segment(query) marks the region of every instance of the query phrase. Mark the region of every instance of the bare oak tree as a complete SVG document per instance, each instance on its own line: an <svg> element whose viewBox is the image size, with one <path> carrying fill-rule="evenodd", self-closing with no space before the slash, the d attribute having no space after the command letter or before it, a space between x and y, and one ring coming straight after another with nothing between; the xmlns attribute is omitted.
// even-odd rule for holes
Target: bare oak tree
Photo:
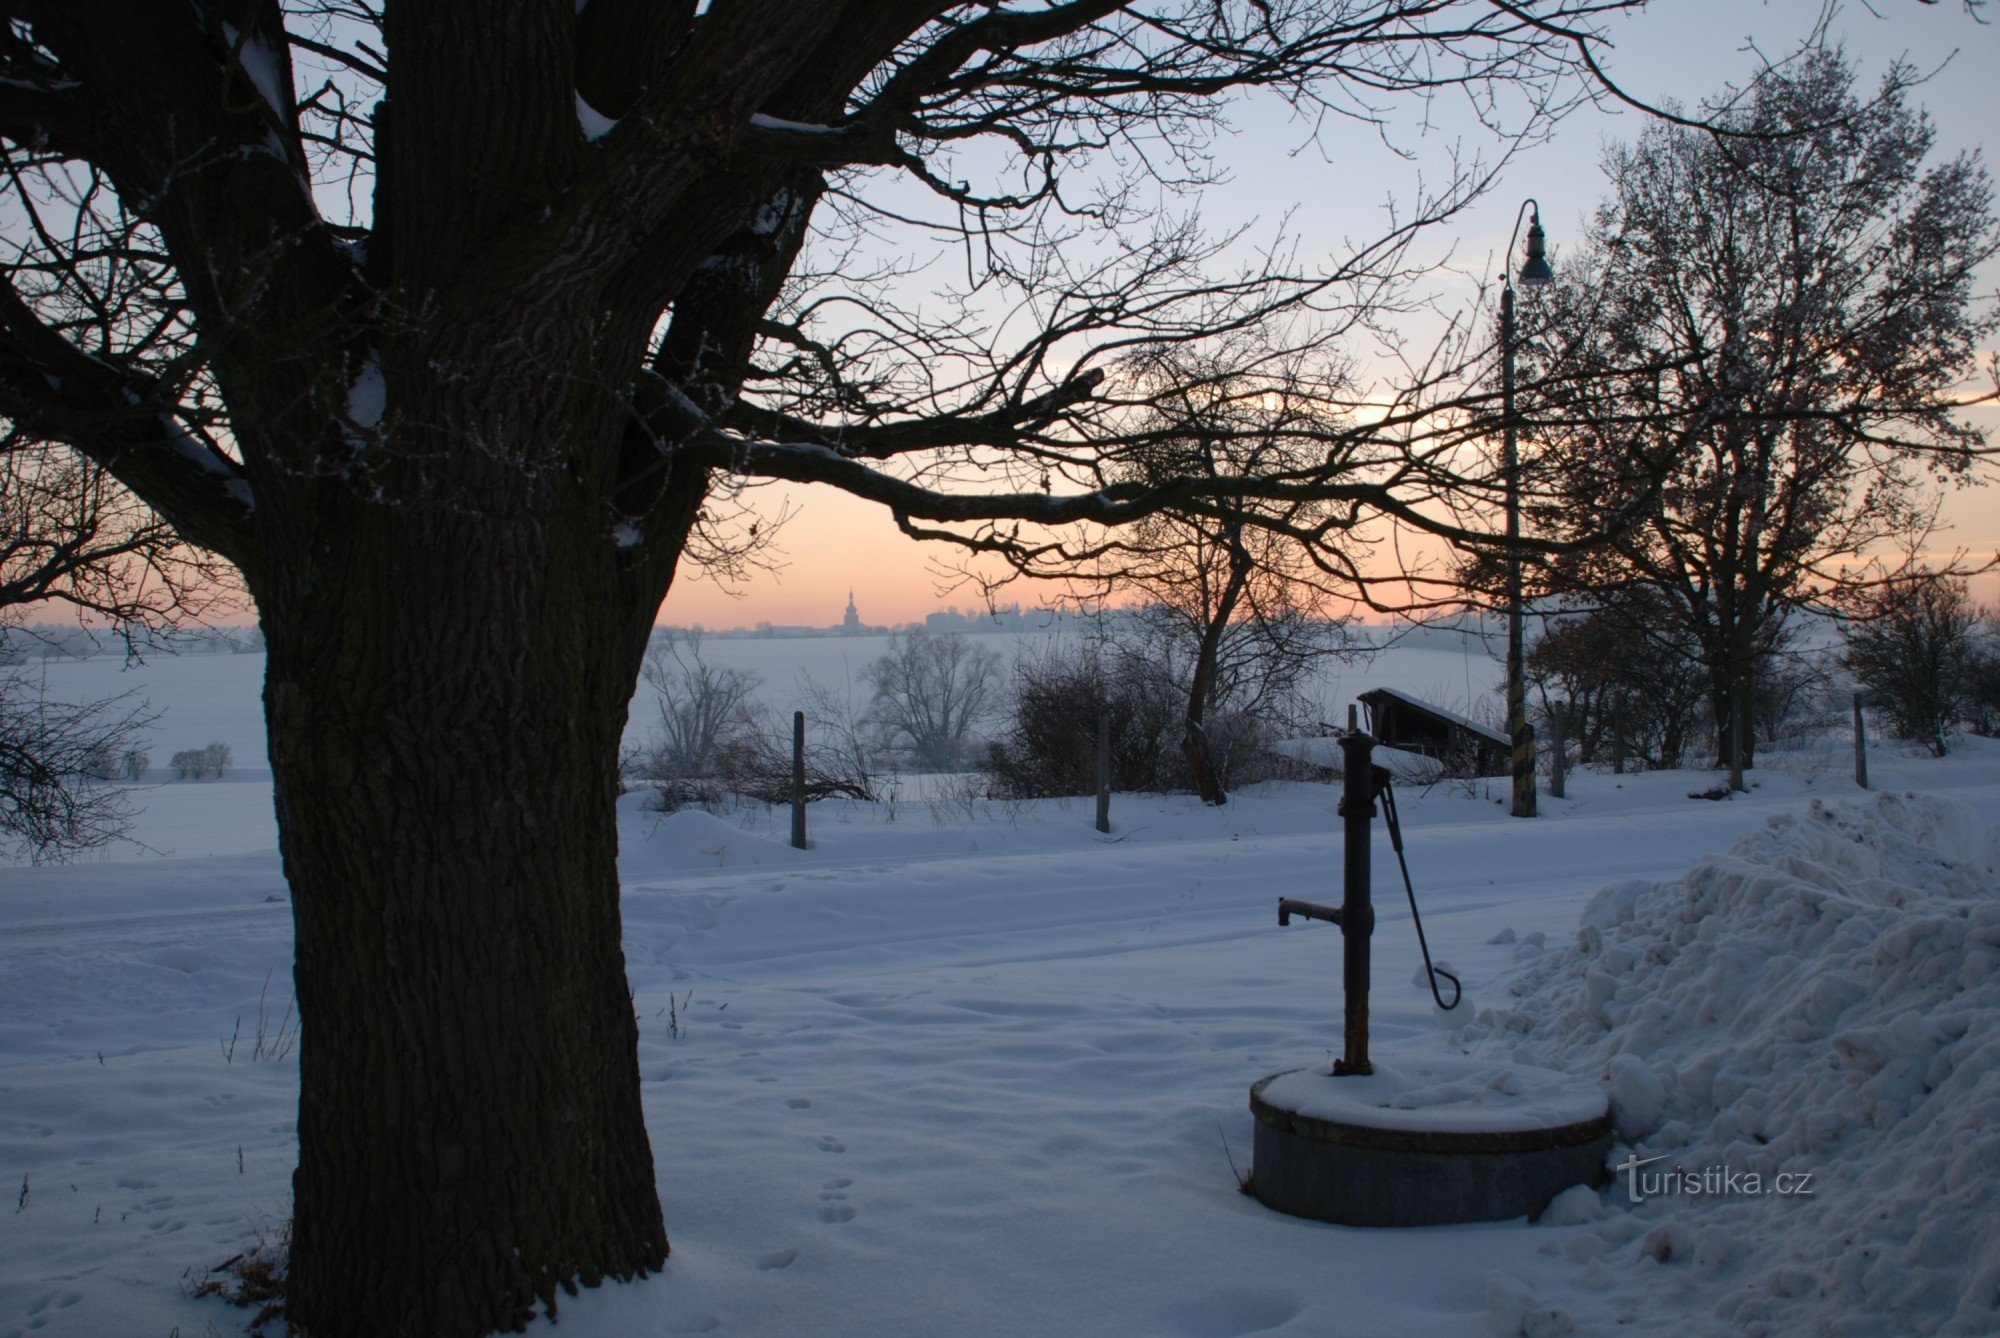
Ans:
<svg viewBox="0 0 2000 1338"><path fill-rule="evenodd" d="M656 612L684 560L728 564L744 554L725 512L758 479L830 484L887 506L905 530L1031 561L1052 526L1116 523L1247 492L1327 502L1304 539L1383 511L1422 523L1427 411L1414 392L1341 428L1373 446L1269 478L1119 478L1135 400L1105 374L1129 349L1249 327L1283 310L1338 320L1407 270L1407 240L1475 195L1495 164L1469 163L1344 259L1293 267L1275 250L1244 267L1159 203L1213 175L1207 152L1229 97L1262 88L1313 122L1378 124L1399 99L1456 93L1522 138L1587 92L1594 21L1628 0L1061 0L1057 3L711 0L12 0L0 41L0 135L6 147L0 414L106 469L192 543L232 563L256 602L269 649L265 698L282 858L293 893L302 1042L289 1308L309 1333L462 1335L518 1325L569 1286L646 1273L667 1257L621 949L614 810L619 739ZM927 301L899 298L907 256L942 234L967 272L926 274Z"/></svg>
<svg viewBox="0 0 2000 1338"><path fill-rule="evenodd" d="M1531 305L1525 359L1542 375L1561 373L1537 395L1531 521L1544 537L1611 539L1555 566L1550 575L1558 591L1642 584L1657 595L1706 668L1720 763L1748 766L1755 746L1748 719L1759 669L1783 638L1787 617L1849 579L1855 555L1889 539L1904 542L1934 514L1934 486L1982 482L1986 435L1958 415L1982 339L2000 326L2000 311L1974 300L1975 270L2000 250L1987 175L1971 156L1924 166L1936 132L1907 96L1908 70L1893 71L1872 98L1857 96L1853 66L1839 50L1822 49L1714 102L1708 115L1731 135L1663 123L1606 156L1612 191L1578 254L1561 257L1557 282Z"/></svg>

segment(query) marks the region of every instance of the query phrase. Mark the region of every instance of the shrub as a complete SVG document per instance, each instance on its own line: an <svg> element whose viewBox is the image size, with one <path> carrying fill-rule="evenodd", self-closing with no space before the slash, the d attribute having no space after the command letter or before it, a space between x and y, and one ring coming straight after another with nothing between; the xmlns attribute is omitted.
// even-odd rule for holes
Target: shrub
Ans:
<svg viewBox="0 0 2000 1338"><path fill-rule="evenodd" d="M699 638L672 635L650 654L642 676L659 694L659 731L625 763L628 777L654 790L654 806L669 813L688 806L714 810L739 797L767 803L789 803L792 794L791 729L759 708L754 695L762 680L749 671L712 667L701 656ZM853 723L835 712L832 695L807 684L809 728L805 791L808 801L838 795L864 799L872 798L866 763L853 734Z"/></svg>
<svg viewBox="0 0 2000 1338"><path fill-rule="evenodd" d="M1527 652L1526 667L1546 697L1561 697L1567 704L1564 733L1579 762L1628 762L1651 768L1676 768L1702 725L1700 708L1709 682L1694 645L1681 635L1664 602L1645 588L1607 593L1598 606L1551 618ZM1553 737L1545 724L1542 736Z"/></svg>
<svg viewBox="0 0 2000 1338"><path fill-rule="evenodd" d="M885 751L916 769L931 772L958 771L967 758L971 736L988 714L999 686L1001 660L992 650L974 645L958 633L935 635L919 631L890 637L887 653L869 665L861 675L874 691L866 717Z"/></svg>
<svg viewBox="0 0 2000 1338"><path fill-rule="evenodd" d="M182 750L170 758L169 765L178 780L204 780L217 779L225 775L234 758L229 744L217 741L202 748Z"/></svg>
<svg viewBox="0 0 2000 1338"><path fill-rule="evenodd" d="M1010 698L1003 704L1001 722L989 749L988 764L997 794L1017 799L1091 793L1096 790L1096 750L1100 712L1110 712L1111 786L1124 791L1172 789L1173 765L1185 766L1178 749L1181 696L1168 675L1158 667L1124 655L1102 640L1059 636L1019 651L1012 669Z"/></svg>
<svg viewBox="0 0 2000 1338"><path fill-rule="evenodd" d="M1873 700L1888 711L1896 736L1924 743L1938 756L1943 755L1974 680L1976 613L1964 580L1921 570L1892 577L1849 596L1842 608L1850 620L1843 630L1845 664Z"/></svg>
<svg viewBox="0 0 2000 1338"><path fill-rule="evenodd" d="M1018 651L987 760L995 794L1008 799L1087 794L1095 791L1099 712L1109 714L1111 785L1117 790L1179 792L1196 789L1183 743L1187 691L1182 662L1144 634L1136 619L1097 635L1054 637ZM1204 726L1218 775L1226 787L1297 774L1297 764L1271 750L1271 743L1299 728L1291 713L1272 709L1252 714L1226 700L1213 704ZM1267 709L1281 699L1266 697Z"/></svg>

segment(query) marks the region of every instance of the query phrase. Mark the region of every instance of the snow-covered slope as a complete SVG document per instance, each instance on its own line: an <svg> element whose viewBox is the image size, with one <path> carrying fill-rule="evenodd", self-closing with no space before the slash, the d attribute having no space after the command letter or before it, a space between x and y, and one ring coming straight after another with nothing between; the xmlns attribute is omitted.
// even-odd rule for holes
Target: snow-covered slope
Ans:
<svg viewBox="0 0 2000 1338"><path fill-rule="evenodd" d="M1584 1268L1551 1284L1579 1294L1572 1307L1589 1330L1614 1324L1652 1332L1684 1332L1683 1308L1739 1331L1779 1333L2000 1333L2000 982L2000 835L1991 806L1893 792L1832 806L1815 798L1670 881L1612 884L1588 902L1574 948L1541 959L1515 984L1512 1010L1486 1014L1460 1035L1607 1080L1624 1143L1609 1159L1625 1168L1604 1198L1613 1211L1564 1247ZM1596 1217L1597 1205L1576 1194L1565 1205L1575 1216Z"/></svg>

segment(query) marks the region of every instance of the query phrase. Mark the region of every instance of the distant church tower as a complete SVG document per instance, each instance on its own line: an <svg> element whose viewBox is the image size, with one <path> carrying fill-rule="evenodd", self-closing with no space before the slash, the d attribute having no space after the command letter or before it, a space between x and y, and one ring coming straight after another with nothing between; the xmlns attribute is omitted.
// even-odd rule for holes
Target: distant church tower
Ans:
<svg viewBox="0 0 2000 1338"><path fill-rule="evenodd" d="M845 611L840 631L842 635L861 635L864 630L857 609L852 588L850 586L850 595Z"/></svg>

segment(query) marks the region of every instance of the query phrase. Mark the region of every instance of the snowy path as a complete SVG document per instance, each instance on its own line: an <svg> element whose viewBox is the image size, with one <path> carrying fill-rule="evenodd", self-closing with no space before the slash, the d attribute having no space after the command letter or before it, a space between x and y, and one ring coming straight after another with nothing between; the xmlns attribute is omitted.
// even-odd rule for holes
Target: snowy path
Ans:
<svg viewBox="0 0 2000 1338"><path fill-rule="evenodd" d="M1249 1170L1248 1084L1263 1073L1323 1059L1338 1040L1337 934L1326 926L1275 926L1277 895L1335 899L1338 859L1328 790L1282 786L1210 812L1183 800L1118 797L1115 841L1097 837L1082 804L958 810L816 807L813 851L791 852L772 816L625 813L625 927L646 1098L674 1255L661 1279L582 1295L562 1308L561 1334L903 1335L1488 1333L1488 1270L1533 1277L1572 1228L1509 1224L1396 1232L1352 1230L1282 1218L1238 1193L1224 1145ZM288 997L289 921L274 853L0 870L0 1170L26 1192L0 1228L0 1335L226 1333L242 1316L178 1290L285 1218L296 1085L292 1057L253 1059L260 990L273 1041ZM1720 805L1687 800L1698 776L1582 777L1542 822L1513 823L1488 801L1445 789L1403 796L1411 863L1435 952L1463 970L1474 1007L1505 1002L1504 987L1536 948L1487 942L1503 929L1565 945L1591 892L1623 878L1669 878L1807 799L1807 785L1772 771L1756 794ZM1376 1047L1441 1045L1387 842L1377 845ZM1923 781L2000 816L2000 750L1975 742L1944 763L1877 758L1883 784ZM269 790L250 783L206 789L213 829L260 821ZM1679 1312L1678 1332L1707 1332L1697 1309Z"/></svg>

